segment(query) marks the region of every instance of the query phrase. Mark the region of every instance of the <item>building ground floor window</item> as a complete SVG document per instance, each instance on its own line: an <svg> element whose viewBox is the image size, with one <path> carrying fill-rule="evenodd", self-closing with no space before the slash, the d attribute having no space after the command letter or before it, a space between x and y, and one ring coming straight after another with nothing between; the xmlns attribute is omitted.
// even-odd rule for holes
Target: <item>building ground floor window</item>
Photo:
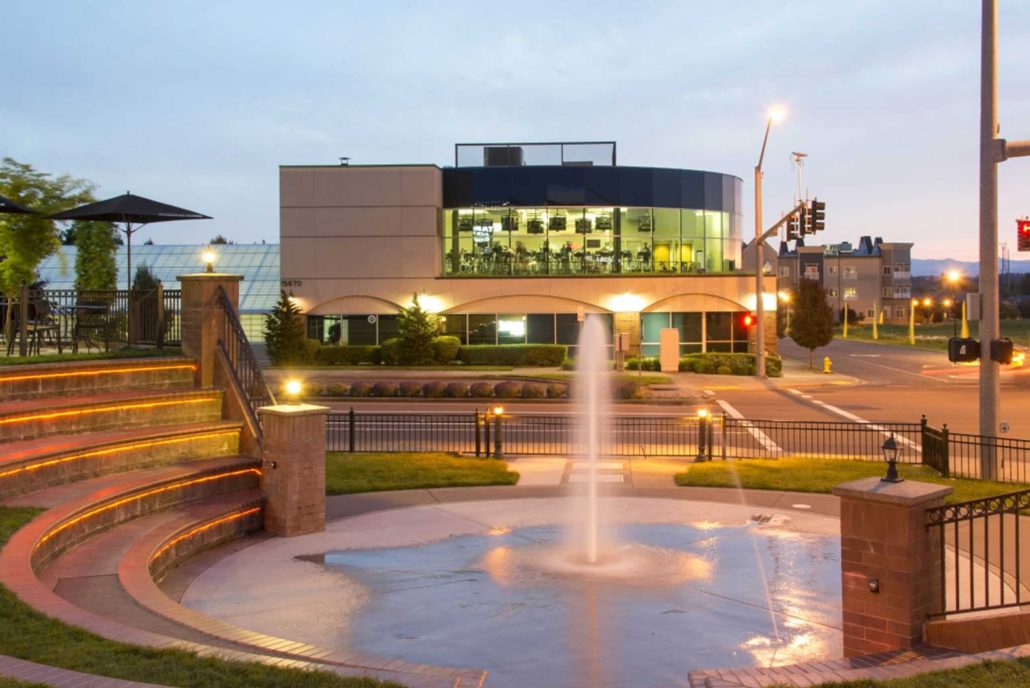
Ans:
<svg viewBox="0 0 1030 688"><path fill-rule="evenodd" d="M574 357L582 323L577 313L516 313L472 314L452 313L441 317L444 334L457 337L463 345L529 344L560 344L568 346L570 356ZM639 314L640 341L630 343L634 350L638 344L643 356L659 355L661 329L674 328L679 331L680 353L723 352L747 353L749 349L749 331L740 319L741 312L653 312ZM397 315L314 315L307 318L308 337L329 345L379 345L397 335ZM607 332L611 355L614 331L614 314L602 313L601 317Z"/></svg>

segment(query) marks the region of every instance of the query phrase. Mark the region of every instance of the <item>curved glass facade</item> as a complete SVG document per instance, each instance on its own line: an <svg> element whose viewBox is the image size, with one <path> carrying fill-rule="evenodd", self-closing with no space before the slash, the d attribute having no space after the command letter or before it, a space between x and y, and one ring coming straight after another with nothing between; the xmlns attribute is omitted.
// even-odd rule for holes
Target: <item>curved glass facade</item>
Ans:
<svg viewBox="0 0 1030 688"><path fill-rule="evenodd" d="M712 172L648 168L534 166L445 169L443 180L442 275L451 276L499 276L726 273L740 270L741 238L740 206L741 179Z"/></svg>

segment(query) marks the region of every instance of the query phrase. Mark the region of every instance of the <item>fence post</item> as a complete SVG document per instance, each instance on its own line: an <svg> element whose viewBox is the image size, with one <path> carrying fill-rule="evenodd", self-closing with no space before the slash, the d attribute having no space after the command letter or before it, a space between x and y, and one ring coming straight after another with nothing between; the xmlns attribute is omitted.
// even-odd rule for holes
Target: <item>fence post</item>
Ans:
<svg viewBox="0 0 1030 688"><path fill-rule="evenodd" d="M352 453L355 451L355 440L356 434L355 429L356 421L354 409L352 406L348 413L348 451Z"/></svg>
<svg viewBox="0 0 1030 688"><path fill-rule="evenodd" d="M488 457L490 455L491 437L490 419L491 413L490 409L488 408L484 411L483 420L484 451L484 455Z"/></svg>
<svg viewBox="0 0 1030 688"><path fill-rule="evenodd" d="M721 459L726 462L727 456L727 415L723 414L721 417L721 436L720 440L721 448Z"/></svg>
<svg viewBox="0 0 1030 688"><path fill-rule="evenodd" d="M163 283L158 279L156 287L156 316L157 322L156 343L158 349L163 349L165 337L165 316L164 293Z"/></svg>
<svg viewBox="0 0 1030 688"><path fill-rule="evenodd" d="M700 415L698 418L698 451L695 462L702 462L706 460L706 453L707 419L707 415Z"/></svg>
<svg viewBox="0 0 1030 688"><path fill-rule="evenodd" d="M474 421L475 443L475 455L478 459L481 455L481 431L480 424L481 418L477 407L474 412Z"/></svg>
<svg viewBox="0 0 1030 688"><path fill-rule="evenodd" d="M503 459L502 436L503 413L494 413L495 423L494 452L493 458L498 459Z"/></svg>
<svg viewBox="0 0 1030 688"><path fill-rule="evenodd" d="M944 477L950 477L950 452L949 433L947 424L943 424L941 434L941 445L940 449L942 472Z"/></svg>
<svg viewBox="0 0 1030 688"><path fill-rule="evenodd" d="M926 416L923 414L920 420L920 442L922 463L926 464L926 458L928 455L928 444L927 427L928 425Z"/></svg>

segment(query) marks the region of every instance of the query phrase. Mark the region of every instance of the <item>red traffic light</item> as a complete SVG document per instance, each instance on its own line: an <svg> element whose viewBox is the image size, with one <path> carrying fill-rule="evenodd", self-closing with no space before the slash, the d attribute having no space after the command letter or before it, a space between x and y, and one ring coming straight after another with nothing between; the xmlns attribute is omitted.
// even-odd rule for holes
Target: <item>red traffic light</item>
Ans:
<svg viewBox="0 0 1030 688"><path fill-rule="evenodd" d="M745 329L749 329L755 324L756 320L755 316L751 313L747 312L742 315L739 320L741 326Z"/></svg>
<svg viewBox="0 0 1030 688"><path fill-rule="evenodd" d="M1017 250L1022 252L1025 251L1030 251L1030 219L1019 219L1017 222Z"/></svg>

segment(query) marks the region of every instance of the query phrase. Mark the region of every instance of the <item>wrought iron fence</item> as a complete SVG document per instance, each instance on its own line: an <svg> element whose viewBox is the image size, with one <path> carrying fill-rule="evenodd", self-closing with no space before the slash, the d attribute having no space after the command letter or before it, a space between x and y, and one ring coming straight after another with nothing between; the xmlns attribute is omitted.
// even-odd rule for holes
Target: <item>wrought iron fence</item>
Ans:
<svg viewBox="0 0 1030 688"><path fill-rule="evenodd" d="M442 452L473 453L477 448L480 418L477 414L400 414L356 413L352 410L348 413L329 413L327 420L327 450L332 451L365 452L396 451L415 452L438 451Z"/></svg>
<svg viewBox="0 0 1030 688"><path fill-rule="evenodd" d="M132 343L177 346L181 340L181 290L159 288L155 290L133 290L131 301L127 290L28 289L14 302L0 304L0 316L4 325L3 333L8 356L21 351L21 338L24 334L26 353L40 353L45 349L55 349L58 353L77 352L81 348L107 351L129 343L128 312L131 302L133 327ZM23 298L26 308L20 307Z"/></svg>
<svg viewBox="0 0 1030 688"><path fill-rule="evenodd" d="M987 478L1008 483L1030 483L1030 440L1022 439L985 436L963 433L948 432L948 470L946 474L952 477L977 478Z"/></svg>
<svg viewBox="0 0 1030 688"><path fill-rule="evenodd" d="M1024 514L1030 507L1030 489L926 510L927 530L936 530L942 586L939 608L941 615L1015 607L1030 603L1030 589L1027 574L1030 567L1030 524Z"/></svg>
<svg viewBox="0 0 1030 688"><path fill-rule="evenodd" d="M275 399L263 376L261 369L239 320L236 310L224 289L220 286L217 298L223 312L223 328L218 340L218 345L228 360L230 372L245 398L252 424L257 430L259 443L261 438L260 421L257 411L259 407L275 404Z"/></svg>
<svg viewBox="0 0 1030 688"><path fill-rule="evenodd" d="M719 434L720 455L723 459L750 458L778 459L786 456L817 455L829 458L883 461L882 446L887 437L893 434L900 449L898 459L902 463L921 463L921 424L897 422L844 422L822 421L766 420L745 419L722 416Z"/></svg>

